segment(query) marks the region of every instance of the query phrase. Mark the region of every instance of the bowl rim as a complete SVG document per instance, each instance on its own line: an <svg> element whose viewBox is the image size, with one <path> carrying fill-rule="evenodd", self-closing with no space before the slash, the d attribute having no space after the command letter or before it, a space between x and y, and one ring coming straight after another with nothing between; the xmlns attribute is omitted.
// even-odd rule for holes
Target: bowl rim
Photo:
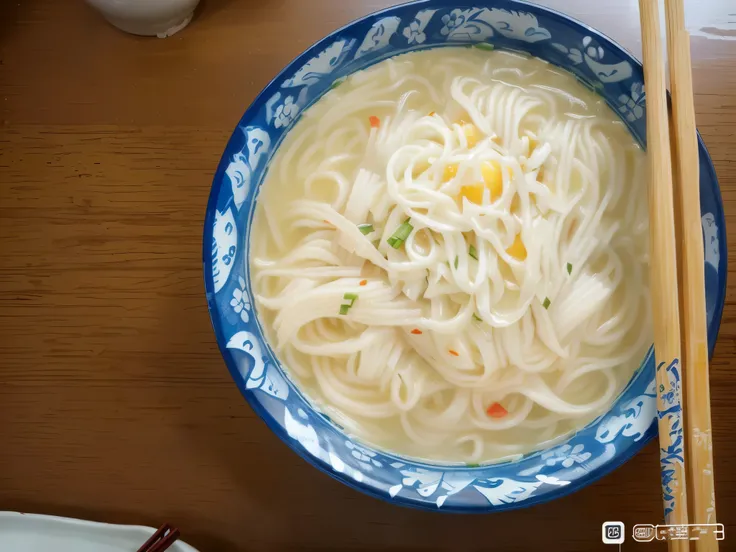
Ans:
<svg viewBox="0 0 736 552"><path fill-rule="evenodd" d="M209 316L220 353L234 382L249 405L272 432L295 453L320 471L356 490L391 504L435 512L480 514L524 508L567 496L597 481L615 470L639 453L656 435L656 421L652 422L640 439L629 444L627 448L615 454L608 462L573 480L566 486L516 502L495 506L489 503L483 507L447 504L439 510L430 503L400 495L391 497L368 481L359 482L295 444L282 425L278 423L262 404L243 388L241 375L226 347L227 339L223 331L220 310L215 300L214 282L211 267L211 245L213 238L213 225L221 183L229 163L227 151L244 125L272 93L275 83L298 68L349 28L381 17L406 7L433 6L440 3L440 8L490 7L494 0L470 0L466 3L447 5L438 0L409 0L367 14L352 20L329 33L299 53L270 80L253 99L241 116L226 143L214 174L205 210L202 253L204 284ZM642 70L643 64L633 53L609 36L574 17L555 9L524 0L504 0L509 3L543 12L563 23L580 27L593 38L604 41L622 54L637 70ZM697 133L699 154L706 162L704 167L708 178L713 184L715 199L714 217L718 226L724 228L723 236L719 236L719 253L724 267L728 266L728 250L726 240L724 207L720 186L710 154L699 131ZM708 333L709 359L712 358L720 328L725 301L728 270L718 270L718 291L723 299L715 305L712 327ZM422 461L446 470L458 467ZM654 350L650 347L640 369ZM490 464L475 468L463 468L472 470L489 468ZM389 456L394 454L379 448L376 449ZM277 142L272 155L280 148ZM598 418L585 426L597 422ZM541 449L530 454L545 451ZM323 93L310 106L321 98Z"/></svg>

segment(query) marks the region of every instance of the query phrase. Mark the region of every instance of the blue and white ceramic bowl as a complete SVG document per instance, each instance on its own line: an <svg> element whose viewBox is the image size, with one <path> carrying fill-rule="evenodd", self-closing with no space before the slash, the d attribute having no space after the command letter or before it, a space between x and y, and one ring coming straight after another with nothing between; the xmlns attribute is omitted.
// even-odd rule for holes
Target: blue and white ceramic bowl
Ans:
<svg viewBox="0 0 736 552"><path fill-rule="evenodd" d="M641 64L613 41L585 25L559 13L525 2L510 0L463 1L425 0L389 8L354 22L324 38L290 63L259 95L241 119L224 152L213 182L205 219L203 255L207 300L219 347L234 380L251 406L281 439L313 465L354 488L398 504L451 512L484 512L527 506L570 493L610 472L637 453L656 433L654 367L652 351L611 410L561 445L526 456L520 460L483 467L450 467L419 462L387 454L353 441L311 405L287 377L267 341L254 311L248 270L249 236L260 184L275 151L302 111L321 97L338 79L389 57L418 49L485 43L500 48L524 51L571 71L585 85L598 91L621 117L642 145L645 141L645 98ZM720 193L711 159L700 141L700 187L704 238L708 333L711 351L717 336L724 300L726 273L726 233Z"/></svg>

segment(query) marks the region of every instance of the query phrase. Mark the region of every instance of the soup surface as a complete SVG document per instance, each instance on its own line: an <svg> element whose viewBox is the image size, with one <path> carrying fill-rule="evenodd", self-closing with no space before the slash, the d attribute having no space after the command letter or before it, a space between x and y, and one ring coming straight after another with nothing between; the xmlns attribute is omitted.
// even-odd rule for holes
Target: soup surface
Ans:
<svg viewBox="0 0 736 552"><path fill-rule="evenodd" d="M275 154L260 192L251 236L250 271L258 314L272 346L290 376L317 407L357 439L394 453L442 462L484 463L531 452L580 428L607 409L638 368L651 342L648 284L648 227L644 153L603 99L580 84L571 74L537 59L509 52L459 48L441 48L397 56L349 77L304 113Z"/></svg>

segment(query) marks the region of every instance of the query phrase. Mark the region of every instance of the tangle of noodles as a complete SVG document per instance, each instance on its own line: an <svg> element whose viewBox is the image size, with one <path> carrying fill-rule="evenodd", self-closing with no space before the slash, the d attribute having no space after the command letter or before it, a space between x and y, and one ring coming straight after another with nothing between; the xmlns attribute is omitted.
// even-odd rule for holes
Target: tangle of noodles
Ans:
<svg viewBox="0 0 736 552"><path fill-rule="evenodd" d="M508 52L442 48L392 58L353 75L306 111L274 157L258 200L251 242L251 272L258 313L285 368L318 407L358 439L400 454L439 461L477 463L513 457L539 448L584 426L607 408L630 379L651 344L649 309L645 154L602 99L579 84L573 76L539 60Z"/></svg>

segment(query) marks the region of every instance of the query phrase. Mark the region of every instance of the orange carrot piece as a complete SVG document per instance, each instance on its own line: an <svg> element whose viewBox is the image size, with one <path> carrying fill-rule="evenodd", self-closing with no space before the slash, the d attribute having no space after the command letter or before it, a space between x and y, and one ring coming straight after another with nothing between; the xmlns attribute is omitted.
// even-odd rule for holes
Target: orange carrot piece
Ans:
<svg viewBox="0 0 736 552"><path fill-rule="evenodd" d="M457 357L459 356L459 353L453 350L449 350L449 354L450 354Z"/></svg>
<svg viewBox="0 0 736 552"><path fill-rule="evenodd" d="M367 280L363 280L361 281L360 281L359 285L362 286L368 285L367 284Z"/></svg>
<svg viewBox="0 0 736 552"><path fill-rule="evenodd" d="M380 124L380 120L378 117L374 116L370 116L369 119L370 124L371 128L378 128Z"/></svg>
<svg viewBox="0 0 736 552"><path fill-rule="evenodd" d="M496 418L502 418L506 416L508 412L500 403L494 402L487 408L486 412L489 417Z"/></svg>
<svg viewBox="0 0 736 552"><path fill-rule="evenodd" d="M421 335L423 332L420 330L416 328L412 330L411 333L415 335Z"/></svg>

